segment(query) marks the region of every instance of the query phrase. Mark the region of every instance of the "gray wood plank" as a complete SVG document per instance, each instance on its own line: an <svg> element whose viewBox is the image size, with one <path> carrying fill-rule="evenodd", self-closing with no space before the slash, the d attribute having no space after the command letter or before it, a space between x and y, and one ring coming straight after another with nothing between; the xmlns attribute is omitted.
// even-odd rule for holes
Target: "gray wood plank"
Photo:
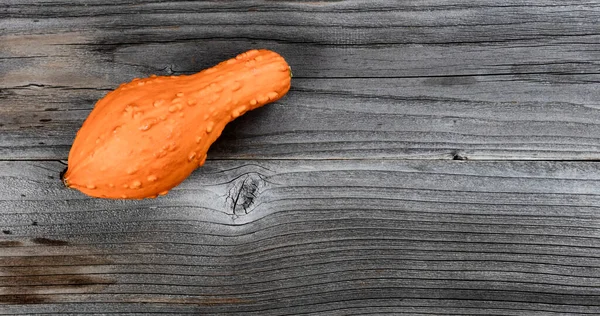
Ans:
<svg viewBox="0 0 600 316"><path fill-rule="evenodd" d="M599 164L579 162L535 162L332 160L210 161L170 194L155 200L115 201L91 199L63 187L57 175L65 166L58 162L0 161L0 314L78 315L145 314L221 314L268 315L386 313L400 314L579 315L600 313L600 251L598 243L600 217Z"/></svg>
<svg viewBox="0 0 600 316"><path fill-rule="evenodd" d="M317 4L308 2L270 1L246 1L239 3L196 1L149 2L145 5L132 5L127 1L86 1L85 5L64 1L43 2L23 0L13 1L0 13L2 29L0 55L4 75L2 87L12 87L34 83L65 86L108 88L137 76L146 76L152 73L164 74L196 72L242 51L257 47L268 47L282 53L294 67L295 77L402 77L545 73L582 74L598 74L600 69L600 26L596 23L600 18L600 5L594 1L504 1L501 5L494 1L445 0L441 1L340 1Z"/></svg>
<svg viewBox="0 0 600 316"><path fill-rule="evenodd" d="M496 41L491 33L487 41L468 43L398 43L394 42L379 44L330 44L282 42L268 37L258 39L218 38L169 39L175 34L168 33L161 39L143 39L138 42L126 42L129 38L127 32L111 34L110 41L87 37L81 32L62 32L47 25L52 34L5 35L0 37L5 44L0 49L0 58L5 76L1 87L15 87L32 83L41 84L108 88L133 78L153 74L187 74L196 72L251 48L264 47L280 52L293 66L294 76L298 78L410 77L433 76L464 76L494 74L506 75L547 73L572 74L598 74L600 68L599 47L600 30L597 34L575 36L563 36L557 31L557 35L546 39L528 39L509 41ZM351 35L342 30L339 34L334 34L333 38L339 42ZM327 26L318 26L316 30L328 30ZM586 23L584 18L571 23ZM455 34L445 34L448 38L453 39ZM590 19L600 19L600 13Z"/></svg>
<svg viewBox="0 0 600 316"><path fill-rule="evenodd" d="M547 75L544 82L537 76L506 79L501 76L480 76L454 80L438 78L386 79L293 79L292 90L284 99L248 114L231 123L209 153L209 159L336 158L475 159L586 159L600 159L598 140L600 133L600 90L594 76L573 76L569 78ZM66 159L74 136L96 100L106 92L101 90L30 86L11 90L0 102L0 159Z"/></svg>

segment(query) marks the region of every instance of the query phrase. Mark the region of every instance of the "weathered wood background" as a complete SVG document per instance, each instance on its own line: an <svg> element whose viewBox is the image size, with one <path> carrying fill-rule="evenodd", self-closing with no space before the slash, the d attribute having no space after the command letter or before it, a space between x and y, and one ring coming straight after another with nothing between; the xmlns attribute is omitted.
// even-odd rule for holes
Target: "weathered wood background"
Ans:
<svg viewBox="0 0 600 316"><path fill-rule="evenodd" d="M182 1L94 0L74 2L61 0L3 0L0 9L0 315L152 315L157 314L293 315L399 314L422 315L600 315L600 89L600 1L549 0L263 1ZM207 165L165 197L146 201L113 201L92 199L64 188L59 180L73 137L97 99L122 82L149 75L193 73L246 50L261 47L277 50L290 62L294 73L293 88L283 100L247 114L230 125L210 152Z"/></svg>

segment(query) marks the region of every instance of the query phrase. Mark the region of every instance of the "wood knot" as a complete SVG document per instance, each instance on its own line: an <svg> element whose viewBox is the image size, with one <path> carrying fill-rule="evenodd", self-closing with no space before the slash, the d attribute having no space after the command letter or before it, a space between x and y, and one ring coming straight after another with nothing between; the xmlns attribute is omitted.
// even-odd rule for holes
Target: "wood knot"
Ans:
<svg viewBox="0 0 600 316"><path fill-rule="evenodd" d="M239 177L231 183L232 185L227 194L227 201L228 207L232 212L232 214L240 216L245 215L251 212L253 207L256 203L256 200L261 190L265 185L265 181L263 176L257 173L249 173Z"/></svg>
<svg viewBox="0 0 600 316"><path fill-rule="evenodd" d="M452 160L459 160L461 161L468 160L468 158L464 153L457 151L452 153Z"/></svg>

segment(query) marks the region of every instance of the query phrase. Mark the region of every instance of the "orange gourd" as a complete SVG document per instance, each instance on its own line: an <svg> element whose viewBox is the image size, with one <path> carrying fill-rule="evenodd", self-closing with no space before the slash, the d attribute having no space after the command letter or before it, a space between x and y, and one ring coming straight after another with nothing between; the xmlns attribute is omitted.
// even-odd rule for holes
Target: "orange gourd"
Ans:
<svg viewBox="0 0 600 316"><path fill-rule="evenodd" d="M67 170L63 176L64 185L94 197L121 199L135 199L150 198L165 194L185 179L198 167L204 164L209 147L220 135L226 124L248 111L279 99L290 89L291 68L279 54L268 50L251 50L196 74L176 76L152 76L148 78L134 80L122 85L99 100L77 134L69 154Z"/></svg>

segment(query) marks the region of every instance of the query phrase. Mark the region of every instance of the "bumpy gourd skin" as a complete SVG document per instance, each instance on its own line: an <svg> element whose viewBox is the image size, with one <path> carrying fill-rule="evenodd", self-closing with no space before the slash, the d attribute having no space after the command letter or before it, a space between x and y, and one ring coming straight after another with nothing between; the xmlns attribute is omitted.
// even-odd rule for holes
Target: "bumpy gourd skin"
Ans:
<svg viewBox="0 0 600 316"><path fill-rule="evenodd" d="M289 90L291 81L290 67L279 54L267 50L252 50L193 75L187 76L153 76L149 78L137 79L122 85L99 100L77 134L68 157L68 168L63 178L65 184L93 197L121 199L135 199L150 198L165 194L185 179L198 167L203 165L209 147L220 135L226 124L248 111L279 99Z"/></svg>

